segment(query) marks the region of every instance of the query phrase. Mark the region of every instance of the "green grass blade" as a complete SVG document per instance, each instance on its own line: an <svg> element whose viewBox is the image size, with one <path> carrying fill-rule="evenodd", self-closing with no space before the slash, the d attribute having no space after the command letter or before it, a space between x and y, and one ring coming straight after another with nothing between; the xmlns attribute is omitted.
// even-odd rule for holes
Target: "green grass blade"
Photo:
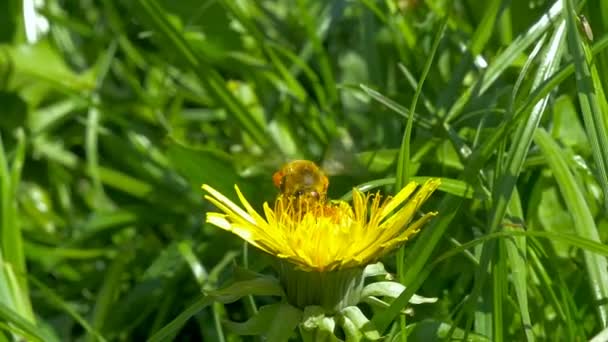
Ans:
<svg viewBox="0 0 608 342"><path fill-rule="evenodd" d="M200 82L209 92L217 102L217 104L223 106L232 114L234 118L255 141L262 146L268 146L270 142L264 128L263 123L257 121L241 102L231 93L227 86L226 82L220 74L214 69L198 54L191 48L181 32L172 21L168 20L165 10L158 4L156 0L136 0L137 7L142 11L136 11L144 15L150 20L152 26L165 40L169 45L165 47L174 51L188 66L191 70L195 72Z"/></svg>
<svg viewBox="0 0 608 342"><path fill-rule="evenodd" d="M119 290L125 273L129 264L130 256L128 251L117 256L112 263L107 271L100 289L96 296L96 300L93 311L93 315L91 321L92 330L88 331L86 341L92 342L98 339L98 336L94 333L97 331L103 332L105 322L112 313L112 309L116 302L116 294L120 292Z"/></svg>
<svg viewBox="0 0 608 342"><path fill-rule="evenodd" d="M432 178L438 178L442 181L438 189L438 190L460 197L469 199L473 198L474 193L472 187L464 182L454 179L439 177L415 176L410 178L411 180L419 183L423 183ZM360 184L355 187L360 191L365 192L371 191L376 188L395 184L395 178L386 178L378 179ZM349 191L339 198L342 200L348 201L352 199L352 191Z"/></svg>
<svg viewBox="0 0 608 342"><path fill-rule="evenodd" d="M29 277L30 280L33 286L39 289L44 296L45 300L51 302L55 307L64 311L77 322L78 322L87 333L91 335L95 336L97 341L105 342L106 340L100 335L98 331L94 330L84 318L79 314L77 310L73 308L70 304L63 299L53 290L37 279L33 277Z"/></svg>
<svg viewBox="0 0 608 342"><path fill-rule="evenodd" d="M608 129L606 119L606 111L608 107L603 89L597 75L597 69L588 53L587 43L581 37L579 33L575 8L572 0L565 0L566 9L567 36L569 51L574 60L577 87L579 102L588 138L590 143L598 173L598 178L603 190L605 199L608 199L608 153ZM608 200L604 200L605 208L608 208Z"/></svg>
<svg viewBox="0 0 608 342"><path fill-rule="evenodd" d="M485 8L485 12L481 21L477 26L471 40L470 49L472 56L475 57L481 53L491 37L493 32L496 21L499 17L498 15L502 2L501 0L492 0L487 3L487 7Z"/></svg>
<svg viewBox="0 0 608 342"><path fill-rule="evenodd" d="M550 166L566 204L574 220L575 224L574 228L578 235L593 241L600 242L598 231L586 200L578 183L574 176L570 171L566 160L563 156L563 153L555 141L542 129L538 129L535 135L535 141L541 149ZM603 327L606 326L608 318L608 304L605 302L608 297L608 264L605 257L594 254L588 251L584 251L586 269L589 277L589 285L596 302L599 317Z"/></svg>
<svg viewBox="0 0 608 342"><path fill-rule="evenodd" d="M370 88L365 85L360 85L361 89L366 93L372 98L377 101L381 103L398 114L405 118L409 118L409 110L392 100L373 89ZM428 129L432 129L434 122L416 113L413 116L413 120L421 127Z"/></svg>
<svg viewBox="0 0 608 342"><path fill-rule="evenodd" d="M397 192L406 184L410 175L409 169L410 159L410 144L413 125L413 116L409 115L406 122L406 126L398 156L395 187ZM447 15L441 23L434 38L432 47L430 52L430 56L428 57L420 79L417 86L409 111L409 113L415 113L418 100L422 92L423 85L433 64L434 57L438 50L439 44L447 26Z"/></svg>
<svg viewBox="0 0 608 342"><path fill-rule="evenodd" d="M13 311L11 308L0 302L0 321L4 321L14 325L13 332L24 337L26 337L28 341L40 341L42 342L55 340L50 337L45 335L38 327L30 321L26 319L21 315L17 312Z"/></svg>
<svg viewBox="0 0 608 342"><path fill-rule="evenodd" d="M506 153L508 157L504 168L504 174L500 176L498 187L493 193L494 198L492 212L492 216L490 228L490 232L496 231L502 221L517 180L531 144L534 131L538 126L550 97L548 95L536 104L527 119L520 124L513 138L513 142L510 150ZM561 48L564 35L564 23L558 26L553 36L544 55L544 57L534 80L533 89L537 87L554 73L558 69L563 49ZM495 307L494 314L501 308ZM501 338L502 336L495 335L494 338ZM527 308L519 308L527 312ZM495 328L499 326L495 320ZM477 331L480 333L485 333L487 336L487 332ZM494 297L495 302L500 299ZM486 303L487 299L481 301ZM483 272L480 276L484 276Z"/></svg>
<svg viewBox="0 0 608 342"><path fill-rule="evenodd" d="M322 16L319 18L312 18L309 13L309 11L306 7L306 5L310 6L310 3L300 0L297 2L302 14L305 27L309 42L311 42L318 59L320 74L324 84L327 85L325 89L327 93L327 97L330 105L336 102L338 98L338 94L336 88L332 86L336 83L328 56L328 55L323 46L318 33L315 29L319 25L314 21L323 21L323 16L325 11L322 12Z"/></svg>
<svg viewBox="0 0 608 342"><path fill-rule="evenodd" d="M87 170L91 178L95 192L95 205L101 207L107 206L107 201L99 174L99 162L98 139L100 128L101 112L98 106L100 102L99 93L93 93L91 99L93 104L88 111L85 139L85 143L87 166ZM98 89L102 86L103 82L106 77L116 50L116 44L111 44L106 53L101 59L97 84Z"/></svg>
<svg viewBox="0 0 608 342"><path fill-rule="evenodd" d="M214 302L215 298L211 296L202 296L189 306L174 319L158 331L148 338L148 342L160 342L165 341L170 339L179 331L186 322L186 321L206 307Z"/></svg>
<svg viewBox="0 0 608 342"><path fill-rule="evenodd" d="M531 342L535 341L532 325L528 302L528 279L527 242L525 237L514 237L513 239L509 239L504 242L511 271L512 282L517 300L518 307L527 341ZM522 225L524 215L522 209L519 193L514 190L507 208L507 217L505 217L505 230L512 230L525 229Z"/></svg>
<svg viewBox="0 0 608 342"><path fill-rule="evenodd" d="M602 243L587 238L569 234L560 234L552 232L540 231L512 230L507 231L501 231L485 235L479 238L470 241L448 251L442 254L431 263L429 265L425 264L418 268L418 272L406 289L399 297L394 300L390 307L383 311L375 314L372 320L373 325L380 331L385 331L393 319L399 315L408 302L411 297L420 287L436 265L475 246L492 240L504 238L510 239L521 236L530 237L539 237L550 240L560 241L592 253L596 253L604 256L608 256L608 246Z"/></svg>
<svg viewBox="0 0 608 342"><path fill-rule="evenodd" d="M492 304L493 334L492 332L493 341L504 341L505 339L504 335L507 329L504 325L505 323L505 304L507 301L507 286L508 282L507 271L507 261L504 243L497 243L498 248L496 260L492 268L492 282L493 286L492 290L493 306Z"/></svg>
<svg viewBox="0 0 608 342"><path fill-rule="evenodd" d="M528 47L536 42L553 24L562 11L562 1L558 0L554 4L548 11L544 14L523 34L519 36L500 54L489 65L482 78L479 85L479 94L483 94L505 71ZM475 85L467 89L462 94L450 109L446 117L446 122L449 122L460 115L473 94Z"/></svg>
<svg viewBox="0 0 608 342"><path fill-rule="evenodd" d="M14 310L31 322L35 322L35 320L30 301L27 280L22 277L13 277L14 274L27 274L21 227L15 199L17 195L25 156L25 138L23 130L19 130L17 134L17 144L10 167L1 137L0 138L0 182L1 196L0 200L2 205L0 212L1 220L0 226L4 269L5 274L9 282L6 284L12 284L11 288L12 292L11 296L14 304Z"/></svg>

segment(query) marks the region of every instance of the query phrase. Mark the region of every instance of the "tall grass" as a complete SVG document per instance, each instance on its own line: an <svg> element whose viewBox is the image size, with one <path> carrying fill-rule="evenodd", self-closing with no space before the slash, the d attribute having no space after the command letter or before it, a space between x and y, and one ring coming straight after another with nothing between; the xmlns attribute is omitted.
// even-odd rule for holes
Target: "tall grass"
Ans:
<svg viewBox="0 0 608 342"><path fill-rule="evenodd" d="M267 257L242 246L236 238L203 223L208 204L203 201L199 186L204 182L229 195L235 182L257 206L277 195L269 176L285 161L299 157L319 162L330 175L330 197L347 199L353 186L392 193L410 179L443 178L441 192L427 205L441 213L409 244L383 262L408 289L385 311L369 312L376 327L391 339L425 341L448 337L498 341L525 340L588 340L608 329L607 209L608 183L608 104L606 98L608 6L603 0L473 1L458 0L262 1L44 1L35 13L27 10L34 0L5 0L0 5L0 342L23 338L35 341L172 339L216 341L239 340L238 331L224 321L245 321L271 299L248 297L231 304L214 303L203 295L232 281L242 265L255 272L268 272ZM421 305L407 319L399 318L413 293L440 298L437 303Z"/></svg>

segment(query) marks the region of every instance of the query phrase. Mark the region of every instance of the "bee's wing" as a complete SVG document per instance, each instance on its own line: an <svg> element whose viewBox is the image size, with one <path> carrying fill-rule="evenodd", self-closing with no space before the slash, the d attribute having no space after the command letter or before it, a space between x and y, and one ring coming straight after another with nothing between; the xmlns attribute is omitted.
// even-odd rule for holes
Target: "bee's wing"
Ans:
<svg viewBox="0 0 608 342"><path fill-rule="evenodd" d="M338 137L332 140L325 151L321 166L325 173L330 176L337 175L360 175L366 173L366 169L360 161L355 150L355 145L353 140L349 133L345 130L341 130Z"/></svg>

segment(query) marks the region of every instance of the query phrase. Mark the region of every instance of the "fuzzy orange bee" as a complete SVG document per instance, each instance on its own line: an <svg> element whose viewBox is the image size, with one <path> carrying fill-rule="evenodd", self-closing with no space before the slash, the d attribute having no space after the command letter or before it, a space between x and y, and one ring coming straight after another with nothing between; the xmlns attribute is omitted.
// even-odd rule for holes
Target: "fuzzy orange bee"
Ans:
<svg viewBox="0 0 608 342"><path fill-rule="evenodd" d="M304 198L324 201L326 198L329 181L324 172L313 162L306 160L295 160L286 164L278 171L274 173L272 178L275 186L280 190L282 195L298 198Z"/></svg>

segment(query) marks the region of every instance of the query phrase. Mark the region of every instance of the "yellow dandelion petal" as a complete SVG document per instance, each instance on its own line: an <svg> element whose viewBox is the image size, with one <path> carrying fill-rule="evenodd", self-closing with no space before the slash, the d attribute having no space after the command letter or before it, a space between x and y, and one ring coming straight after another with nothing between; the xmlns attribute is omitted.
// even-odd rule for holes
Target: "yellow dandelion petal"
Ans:
<svg viewBox="0 0 608 342"><path fill-rule="evenodd" d="M208 185L203 185L203 189L208 193L205 197L215 205L222 213L208 213L206 221L221 228L232 232L263 251L289 263L302 270L322 272L359 267L374 261L407 240L421 228L436 213L427 213L417 220L413 220L421 205L439 185L439 180L429 180L420 187L412 181L394 197L382 198L379 193L373 194L366 194L354 189L352 202L303 199L280 195L272 206L264 202L262 215L255 211L236 185L235 189L243 208L235 204Z"/></svg>
<svg viewBox="0 0 608 342"><path fill-rule="evenodd" d="M386 206L382 210L380 216L383 218L387 216L396 208L402 203L408 199L409 197L415 190L418 184L415 182L409 182L405 187L398 192L396 196L392 198Z"/></svg>
<svg viewBox="0 0 608 342"><path fill-rule="evenodd" d="M212 196L205 196L205 198L211 201L223 211L226 212L226 209L228 209L232 212L238 216L243 218L252 223L255 224L255 220L247 213L241 209L241 208L219 192L206 184L202 185L202 189L208 192Z"/></svg>
<svg viewBox="0 0 608 342"><path fill-rule="evenodd" d="M261 223L265 221L255 210L245 198L237 185L235 185L235 189L238 197L241 202L245 208L247 212L256 222Z"/></svg>

